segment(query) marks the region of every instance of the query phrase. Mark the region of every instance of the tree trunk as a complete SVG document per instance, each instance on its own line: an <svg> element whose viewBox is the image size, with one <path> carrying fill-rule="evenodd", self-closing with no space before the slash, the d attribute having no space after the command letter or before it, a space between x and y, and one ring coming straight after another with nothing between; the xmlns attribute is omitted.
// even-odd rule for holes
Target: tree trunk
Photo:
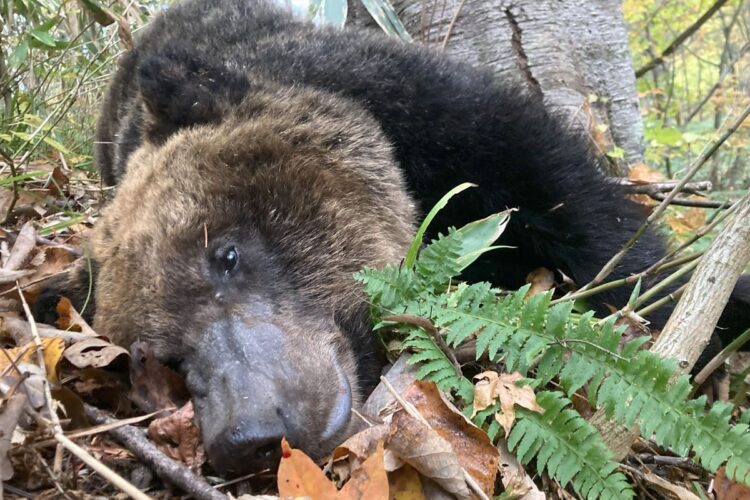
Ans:
<svg viewBox="0 0 750 500"><path fill-rule="evenodd" d="M549 108L570 118L574 125L588 134L597 153L604 155L617 146L624 150L625 162L613 162L613 173L624 173L628 165L642 160L643 146L643 133L635 86L635 79L627 42L627 35L618 0L592 0L586 2L567 0L393 0L393 4L408 30L417 42L429 45L461 60L492 70L504 84L523 86L530 92L541 95ZM350 10L354 23L372 23L358 1L353 1Z"/></svg>

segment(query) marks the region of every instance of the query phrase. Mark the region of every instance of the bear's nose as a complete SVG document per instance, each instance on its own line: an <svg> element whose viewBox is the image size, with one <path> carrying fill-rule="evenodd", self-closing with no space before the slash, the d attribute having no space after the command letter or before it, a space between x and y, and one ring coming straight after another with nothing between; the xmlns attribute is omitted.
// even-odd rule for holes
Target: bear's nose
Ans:
<svg viewBox="0 0 750 500"><path fill-rule="evenodd" d="M275 470L281 458L281 449L280 445L284 432L283 424L281 420L264 424L246 419L242 419L234 425L224 430L211 444L207 451L214 467L223 472L230 474L240 474L252 471L261 471L265 469Z"/></svg>

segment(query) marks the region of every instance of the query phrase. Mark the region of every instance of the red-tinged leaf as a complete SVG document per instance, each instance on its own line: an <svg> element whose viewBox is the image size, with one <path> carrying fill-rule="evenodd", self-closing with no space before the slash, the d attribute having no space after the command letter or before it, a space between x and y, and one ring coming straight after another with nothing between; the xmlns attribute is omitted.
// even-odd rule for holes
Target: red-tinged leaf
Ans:
<svg viewBox="0 0 750 500"><path fill-rule="evenodd" d="M300 450L292 449L284 437L281 442L282 452L282 459L278 470L277 479L278 490L280 498L289 498L308 497L314 500L321 500L337 498L338 493L333 483L326 477L318 466L306 455Z"/></svg>

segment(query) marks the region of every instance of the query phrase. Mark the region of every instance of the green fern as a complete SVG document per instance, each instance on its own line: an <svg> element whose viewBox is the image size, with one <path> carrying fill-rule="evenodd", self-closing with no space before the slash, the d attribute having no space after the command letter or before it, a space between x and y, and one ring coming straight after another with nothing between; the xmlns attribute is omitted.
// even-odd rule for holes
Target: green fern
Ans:
<svg viewBox="0 0 750 500"><path fill-rule="evenodd" d="M569 398L584 387L592 407L603 407L609 417L628 426L639 425L642 434L686 457L691 453L706 469L714 471L726 462L729 477L750 484L750 415L744 416L741 424L730 425L732 405L718 404L707 410L704 399L689 400L691 386L686 375L673 380L677 364L640 349L647 337L622 342L624 328L614 326L614 320L598 323L591 313L576 316L569 301L550 307L551 293L537 294L527 299L529 286L504 295L486 283L452 285L452 279L492 244L499 233L487 229L504 227L508 216L503 219L487 219L441 236L419 252L412 265L378 270L366 269L355 276L364 284L377 319L397 314L429 320L430 328L423 329L419 321L385 322L403 334L403 347L413 352L410 362L421 365L416 376L434 381L442 389L458 395L470 405L473 387L451 360L449 350L475 340L477 361L486 356L492 363L503 363L507 372L520 371L539 391L555 378ZM583 497L621 498L633 495L605 447L600 435L574 410L560 393L538 392L538 402L547 410L543 415L522 411L508 439L524 463L536 457L537 467L564 484L569 484ZM488 433L494 438L500 431L490 408L476 415L475 422L488 423Z"/></svg>
<svg viewBox="0 0 750 500"><path fill-rule="evenodd" d="M573 488L584 498L628 499L633 497L633 492L624 475L616 471L617 465L612 459L612 454L603 443L596 429L577 412L570 408L570 402L562 393L542 391L537 394L537 403L545 409L542 414L520 409L519 414L520 418L508 437L508 448L515 452L521 462L527 464L535 456L537 470L541 472L545 471L551 476L556 478L563 487L572 482Z"/></svg>

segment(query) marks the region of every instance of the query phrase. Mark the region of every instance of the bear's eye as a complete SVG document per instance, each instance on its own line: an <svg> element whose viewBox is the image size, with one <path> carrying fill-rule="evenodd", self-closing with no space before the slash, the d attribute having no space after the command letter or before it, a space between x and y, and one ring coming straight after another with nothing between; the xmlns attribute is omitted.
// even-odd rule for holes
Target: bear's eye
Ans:
<svg viewBox="0 0 750 500"><path fill-rule="evenodd" d="M224 275L227 275L237 267L239 260L239 254L235 246L229 246L219 251L217 257Z"/></svg>

